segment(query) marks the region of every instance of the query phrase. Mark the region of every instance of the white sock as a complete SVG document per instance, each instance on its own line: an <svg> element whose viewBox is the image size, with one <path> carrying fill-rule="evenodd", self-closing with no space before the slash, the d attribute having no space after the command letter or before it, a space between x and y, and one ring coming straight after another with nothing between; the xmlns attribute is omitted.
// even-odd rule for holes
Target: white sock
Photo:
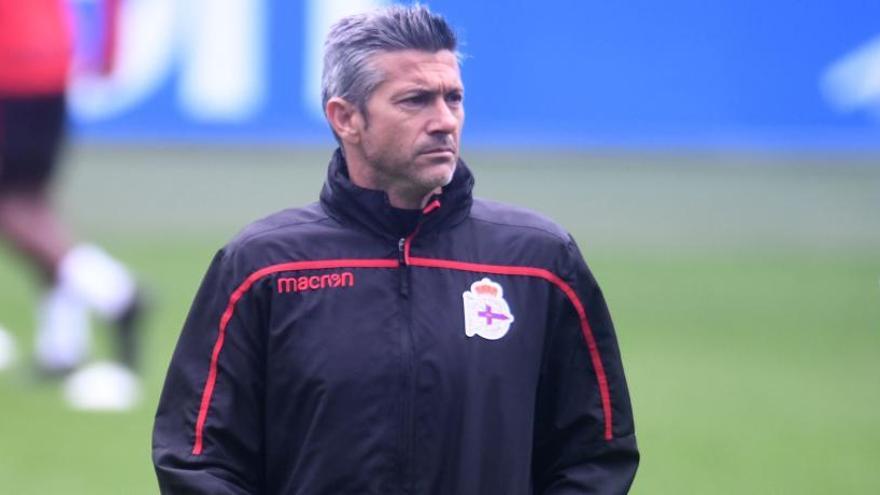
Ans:
<svg viewBox="0 0 880 495"><path fill-rule="evenodd" d="M88 307L75 295L56 285L45 294L40 304L35 346L36 359L42 367L51 370L59 370L75 367L85 359L89 349L91 336L88 315Z"/></svg>
<svg viewBox="0 0 880 495"><path fill-rule="evenodd" d="M79 245L70 250L62 259L58 271L59 284L67 290L75 294L98 313L101 317L111 320L118 318L131 303L135 295L136 288L134 280L125 267L98 247L90 245Z"/></svg>

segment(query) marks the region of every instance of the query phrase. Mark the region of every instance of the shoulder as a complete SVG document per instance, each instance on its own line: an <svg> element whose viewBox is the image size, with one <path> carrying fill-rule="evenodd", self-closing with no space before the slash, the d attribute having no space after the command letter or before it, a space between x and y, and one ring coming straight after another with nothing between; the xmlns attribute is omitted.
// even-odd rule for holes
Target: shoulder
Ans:
<svg viewBox="0 0 880 495"><path fill-rule="evenodd" d="M471 211L471 217L474 221L485 224L487 228L498 230L505 230L514 232L518 235L533 238L545 238L549 242L558 242L566 244L570 241L570 235L563 227L551 219L535 211L525 208L499 202L475 198Z"/></svg>
<svg viewBox="0 0 880 495"><path fill-rule="evenodd" d="M498 202L475 199L470 218L475 222L475 228L482 232L489 231L498 244L493 245L505 247L498 256L510 258L505 262L518 265L524 264L536 267L543 267L570 283L584 277L593 285L596 285L578 244L569 232L559 224L546 216L528 209Z"/></svg>
<svg viewBox="0 0 880 495"><path fill-rule="evenodd" d="M482 256L499 264L522 265L542 267L557 273L569 272L573 258L579 256L573 238L562 226L545 216L529 209L484 199L475 199L471 210L470 219L473 236L485 244Z"/></svg>
<svg viewBox="0 0 880 495"><path fill-rule="evenodd" d="M229 242L226 248L238 249L283 237L305 233L329 219L317 202L300 208L292 208L279 211L257 220L249 224L242 229Z"/></svg>
<svg viewBox="0 0 880 495"><path fill-rule="evenodd" d="M308 240L326 229L331 221L317 202L303 207L287 209L274 213L249 224L239 231L222 249L225 258L235 266L243 270L254 269L293 257L303 257L302 246L309 245Z"/></svg>

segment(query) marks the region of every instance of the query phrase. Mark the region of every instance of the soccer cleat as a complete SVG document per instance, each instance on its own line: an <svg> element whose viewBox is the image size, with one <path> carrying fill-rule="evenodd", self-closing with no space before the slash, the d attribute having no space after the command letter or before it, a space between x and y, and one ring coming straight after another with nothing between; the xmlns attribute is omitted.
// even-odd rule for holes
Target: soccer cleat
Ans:
<svg viewBox="0 0 880 495"><path fill-rule="evenodd" d="M89 411L97 411L120 412L131 410L138 404L141 398L141 386L137 377L131 369L119 363L106 361L90 364L75 372L65 379L63 383L63 395L69 406L76 410Z"/></svg>

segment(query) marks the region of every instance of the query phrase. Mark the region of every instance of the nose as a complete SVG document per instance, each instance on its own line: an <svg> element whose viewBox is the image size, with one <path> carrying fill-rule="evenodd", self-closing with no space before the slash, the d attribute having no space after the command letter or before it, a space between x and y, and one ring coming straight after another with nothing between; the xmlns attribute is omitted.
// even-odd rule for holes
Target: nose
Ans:
<svg viewBox="0 0 880 495"><path fill-rule="evenodd" d="M427 131L431 134L453 134L457 130L461 120L461 110L456 108L452 108L448 102L440 97L433 107L433 110Z"/></svg>

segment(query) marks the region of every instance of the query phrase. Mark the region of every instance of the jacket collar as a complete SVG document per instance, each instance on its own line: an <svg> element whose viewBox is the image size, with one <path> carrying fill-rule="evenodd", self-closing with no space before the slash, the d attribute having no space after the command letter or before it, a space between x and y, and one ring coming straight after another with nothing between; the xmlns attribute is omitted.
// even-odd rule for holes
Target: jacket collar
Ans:
<svg viewBox="0 0 880 495"><path fill-rule="evenodd" d="M397 239L408 236L418 226L420 235L457 224L469 214L472 202L473 176L463 161L459 160L451 182L429 200L426 207L415 222L406 221L413 215L407 215L405 210L401 210L391 206L386 192L362 188L352 183L349 177L347 165L341 150L337 148L329 164L328 175L320 196L321 203L328 214L343 223L354 223L382 237Z"/></svg>

